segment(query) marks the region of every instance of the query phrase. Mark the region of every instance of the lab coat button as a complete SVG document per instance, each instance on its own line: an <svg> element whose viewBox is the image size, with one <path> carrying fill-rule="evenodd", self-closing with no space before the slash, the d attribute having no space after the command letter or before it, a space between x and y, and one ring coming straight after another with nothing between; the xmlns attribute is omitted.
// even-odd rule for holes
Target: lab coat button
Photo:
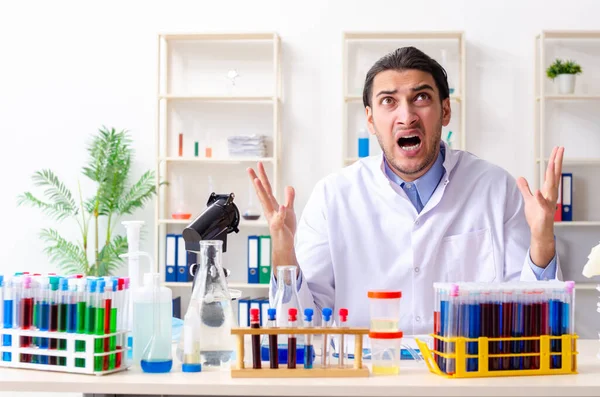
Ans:
<svg viewBox="0 0 600 397"><path fill-rule="evenodd" d="M419 267L415 267L414 271L417 273L419 273L420 269Z"/></svg>
<svg viewBox="0 0 600 397"><path fill-rule="evenodd" d="M419 220L415 220L414 224L415 222L415 225L419 225L420 224Z"/></svg>
<svg viewBox="0 0 600 397"><path fill-rule="evenodd" d="M420 316L416 316L415 320L418 322L422 321L421 320L421 317Z"/></svg>

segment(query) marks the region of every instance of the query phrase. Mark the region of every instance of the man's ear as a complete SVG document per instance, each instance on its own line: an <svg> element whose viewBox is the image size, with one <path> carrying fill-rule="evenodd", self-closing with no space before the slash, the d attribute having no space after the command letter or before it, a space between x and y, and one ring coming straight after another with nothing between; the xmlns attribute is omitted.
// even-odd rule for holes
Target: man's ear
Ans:
<svg viewBox="0 0 600 397"><path fill-rule="evenodd" d="M375 135L375 130L373 116L372 108L369 106L368 106L365 108L366 112L367 126L370 134L373 135Z"/></svg>
<svg viewBox="0 0 600 397"><path fill-rule="evenodd" d="M447 98L442 101L442 124L443 126L447 126L450 122L451 118L451 109L450 98Z"/></svg>

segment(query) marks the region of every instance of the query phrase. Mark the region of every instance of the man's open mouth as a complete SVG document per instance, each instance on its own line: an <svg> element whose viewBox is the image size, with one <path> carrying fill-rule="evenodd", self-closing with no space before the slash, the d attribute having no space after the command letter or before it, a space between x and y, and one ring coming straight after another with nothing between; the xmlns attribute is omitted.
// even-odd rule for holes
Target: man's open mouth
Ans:
<svg viewBox="0 0 600 397"><path fill-rule="evenodd" d="M399 138L397 142L400 148L406 151L410 151L415 150L419 148L421 144L421 139L419 136L415 135L410 135L412 136L407 136Z"/></svg>

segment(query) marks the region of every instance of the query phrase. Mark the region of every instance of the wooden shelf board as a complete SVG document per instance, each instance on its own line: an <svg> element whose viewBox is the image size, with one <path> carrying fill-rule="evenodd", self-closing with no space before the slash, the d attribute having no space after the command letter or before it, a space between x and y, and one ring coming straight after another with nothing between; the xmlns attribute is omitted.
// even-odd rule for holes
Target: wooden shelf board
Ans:
<svg viewBox="0 0 600 397"><path fill-rule="evenodd" d="M161 162L179 162L202 163L227 164L236 164L248 162L255 162L272 163L276 160L272 157L243 157L239 157L217 158L193 157L160 157L159 160Z"/></svg>

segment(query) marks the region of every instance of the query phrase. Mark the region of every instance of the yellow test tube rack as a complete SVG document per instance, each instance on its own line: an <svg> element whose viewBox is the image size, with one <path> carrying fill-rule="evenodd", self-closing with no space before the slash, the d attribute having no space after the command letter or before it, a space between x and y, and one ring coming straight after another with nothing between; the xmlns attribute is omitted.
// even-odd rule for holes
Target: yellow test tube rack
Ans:
<svg viewBox="0 0 600 397"><path fill-rule="evenodd" d="M567 334L560 336L553 336L545 335L534 337L501 337L495 338L481 337L477 338L457 337L443 337L438 335L430 334L431 337L447 346L451 342L455 348L453 353L447 353L428 348L428 344L418 339L416 340L427 366L432 373L448 378L465 378L488 377L544 375L577 374L577 354L576 341L578 336L574 334ZM509 357L539 357L539 368L533 369L525 369L489 370L489 359L511 358ZM536 342L539 346L539 352L518 353L489 353L489 344L498 342L512 343L517 342ZM447 360L453 358L455 372L450 374L443 372L436 361L435 355ZM551 340L561 340L561 352L551 352ZM477 359L477 370L467 372L467 359ZM467 343L476 343L477 354L467 354ZM551 368L552 356L560 356L560 366L556 368Z"/></svg>
<svg viewBox="0 0 600 397"><path fill-rule="evenodd" d="M232 328L231 333L237 337L236 351L237 355L236 367L231 369L231 378L314 378L337 377L369 377L371 371L362 363L363 337L369 333L368 328L327 328L319 327L309 328L287 327L277 328ZM324 368L318 363L314 363L313 368L305 369L301 364L294 368L287 368L287 363L279 363L279 368L269 368L268 364L259 369L246 368L244 363L245 347L245 336L258 335L274 335L351 335L355 336L353 363L340 368L337 364L332 364Z"/></svg>

